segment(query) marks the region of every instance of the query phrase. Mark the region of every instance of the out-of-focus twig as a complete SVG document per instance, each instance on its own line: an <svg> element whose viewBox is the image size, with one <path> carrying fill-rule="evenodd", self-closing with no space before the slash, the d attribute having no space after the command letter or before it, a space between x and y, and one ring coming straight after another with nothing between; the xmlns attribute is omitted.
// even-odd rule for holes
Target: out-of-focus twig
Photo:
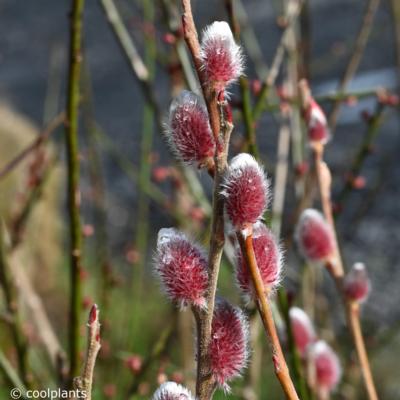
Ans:
<svg viewBox="0 0 400 400"><path fill-rule="evenodd" d="M141 256L139 258L138 269L141 276L137 281L140 285L135 288L137 295L137 304L140 304L140 300L143 284L143 273L144 263L147 246L149 227L149 205L147 196L144 192L140 192L138 198L138 208L137 221L135 233L136 238L135 243L135 247ZM149 160L153 144L154 128L153 120L155 115L152 107L145 103L143 113L143 122L140 149L140 160L139 179L141 188L149 185L151 178L151 161ZM154 83L157 51L155 38L145 35L145 59L147 68L149 73L148 77L150 84ZM149 24L154 24L154 16L155 12L153 3L145 0L142 2L144 17L144 21Z"/></svg>
<svg viewBox="0 0 400 400"><path fill-rule="evenodd" d="M363 19L362 24L357 36L352 54L347 65L344 73L341 79L337 90L340 93L344 91L356 72L358 68L371 32L374 18L375 15L380 2L380 0L369 0ZM335 129L336 125L341 103L336 101L328 118L329 125L332 133Z"/></svg>
<svg viewBox="0 0 400 400"><path fill-rule="evenodd" d="M24 149L18 154L0 170L0 179L1 179L11 172L14 168L43 143L46 142L49 137L55 130L58 127L65 121L65 112L61 112L50 122L39 136L28 146Z"/></svg>
<svg viewBox="0 0 400 400"><path fill-rule="evenodd" d="M143 363L142 367L138 373L136 374L127 394L127 400L133 396L137 392L141 379L147 372L152 365L154 361L166 353L167 348L170 343L176 332L175 328L176 328L177 319L175 313L173 319L170 319L170 323L162 330L158 338L154 344L149 355L146 358Z"/></svg>
<svg viewBox="0 0 400 400"><path fill-rule="evenodd" d="M162 119L154 88L151 81L151 74L137 50L135 44L130 36L128 31L124 24L113 0L100 0L107 17L120 46L136 78L139 82L143 95L155 114L155 120L157 125L157 129L160 134L163 132L163 126ZM177 44L177 49L179 57L184 69L187 80L191 90L196 90L196 85L193 81L193 73L189 73L190 67L190 63L187 56L186 51L181 44ZM198 183L198 177L194 177L194 184ZM188 185L193 185L190 180Z"/></svg>
<svg viewBox="0 0 400 400"><path fill-rule="evenodd" d="M247 151L258 159L258 149L256 143L256 135L255 124L253 119L251 98L248 78L243 75L239 79L240 89L241 93L242 107L242 113L245 127ZM239 23L236 17L233 0L225 0L225 5L229 19L232 32L233 32L235 39L238 43L240 40L240 28Z"/></svg>
<svg viewBox="0 0 400 400"><path fill-rule="evenodd" d="M163 129L162 128L161 115L155 93L151 84L149 71L141 57L128 31L123 22L120 14L113 0L99 0L102 6L114 33L133 72L140 85L144 96L153 109L156 116L156 120L160 133Z"/></svg>
<svg viewBox="0 0 400 400"><path fill-rule="evenodd" d="M248 16L242 0L232 0L235 7L235 14L239 24L241 28L241 34L242 40L249 58L254 64L254 68L256 72L258 77L262 77L266 75L268 70L267 66L264 60L264 55L260 45L259 39L255 33L251 22Z"/></svg>
<svg viewBox="0 0 400 400"><path fill-rule="evenodd" d="M279 132L277 155L277 160L275 174L275 183L273 193L274 193L272 205L272 211L271 228L276 237L280 237L280 232L281 228L283 211L287 179L289 158L290 138L290 132L288 115L283 113L281 125Z"/></svg>
<svg viewBox="0 0 400 400"><path fill-rule="evenodd" d="M168 28L176 34L175 48L179 61L181 65L186 82L189 89L194 92L198 92L199 88L198 85L198 81L196 76L191 65L190 59L183 38L179 34L181 26L181 19L176 5L174 1L170 0L161 0L161 4L164 17L167 21Z"/></svg>
<svg viewBox="0 0 400 400"><path fill-rule="evenodd" d="M100 300L100 305L103 315L108 315L108 308L112 291L113 273L110 258L108 242L106 194L104 171L99 152L96 133L97 131L91 83L89 70L85 67L82 86L83 86L83 102L82 106L83 112L83 122L86 133L85 138L87 142L88 160L88 171L92 186L93 201L95 210L96 230L95 238L96 242L96 261L101 267L101 274L102 278ZM104 328L103 330L103 338L104 336Z"/></svg>
<svg viewBox="0 0 400 400"><path fill-rule="evenodd" d="M287 38L291 31L292 25L296 20L299 14L303 2L299 0L294 3L289 15L287 19L287 25L283 32L272 62L268 73L264 81L256 102L253 109L253 118L256 122L258 120L262 112L265 108L265 103L269 93L270 88L273 86L278 75L284 57Z"/></svg>
<svg viewBox="0 0 400 400"><path fill-rule="evenodd" d="M69 71L67 98L66 142L67 156L67 183L70 237L69 249L70 253L70 301L69 332L70 380L78 374L79 364L80 338L80 320L82 300L81 261L81 251L82 239L80 215L79 164L78 136L79 116L80 92L81 65L82 59L82 32L84 0L73 0L71 9L70 26Z"/></svg>
<svg viewBox="0 0 400 400"><path fill-rule="evenodd" d="M33 287L22 265L21 256L18 248L15 248L9 256L8 262L12 265L12 270L14 278L18 285L18 289L22 299L29 311L29 315L35 326L42 343L43 343L52 365L59 374L62 377L65 372L64 369L66 364L65 359L65 354L56 335L49 319L43 303Z"/></svg>
<svg viewBox="0 0 400 400"><path fill-rule="evenodd" d="M381 130L379 129L381 125L383 117L383 112L385 107L382 103L378 103L374 114L369 119L367 123L367 130L360 147L359 147L350 167L346 181L336 198L336 201L339 206L337 211L340 212L343 204L351 190L353 189L353 181L359 174L370 151L374 141Z"/></svg>
<svg viewBox="0 0 400 400"><path fill-rule="evenodd" d="M393 21L394 36L395 42L395 47L396 59L398 78L398 85L400 88L400 4L398 0L390 0L391 4Z"/></svg>
<svg viewBox="0 0 400 400"><path fill-rule="evenodd" d="M5 377L9 382L12 386L14 388L18 388L22 394L22 398L25 398L23 394L26 392L26 389L18 374L8 360L2 351L1 349L0 351L0 369L3 373Z"/></svg>
<svg viewBox="0 0 400 400"><path fill-rule="evenodd" d="M3 224L1 220L0 231L0 281L4 294L7 312L10 317L10 324L12 336L17 353L18 361L18 371L25 385L29 386L28 369L28 344L27 339L24 333L20 308L20 299L16 288L15 281L6 253L6 239L5 228Z"/></svg>
<svg viewBox="0 0 400 400"><path fill-rule="evenodd" d="M11 248L14 249L20 243L23 236L24 229L34 207L40 199L41 199L44 185L46 184L49 178L51 173L54 169L58 160L58 157L54 157L54 159L49 160L41 173L37 178L37 181L31 191L24 205L20 211L13 219L12 224L12 228L10 232L11 238Z"/></svg>
<svg viewBox="0 0 400 400"><path fill-rule="evenodd" d="M369 362L364 340L361 329L359 314L359 304L346 299L343 292L344 267L338 243L332 209L331 194L331 174L329 168L323 159L324 149L324 145L320 142L314 142L312 146L315 167L323 212L326 220L332 229L335 247L333 256L326 264L326 268L333 278L338 291L342 296L347 316L348 326L352 335L364 380L365 386L369 400L377 400L378 398ZM308 103L312 98L310 90L306 81L300 81L299 88L303 102L302 107L305 111L309 105Z"/></svg>

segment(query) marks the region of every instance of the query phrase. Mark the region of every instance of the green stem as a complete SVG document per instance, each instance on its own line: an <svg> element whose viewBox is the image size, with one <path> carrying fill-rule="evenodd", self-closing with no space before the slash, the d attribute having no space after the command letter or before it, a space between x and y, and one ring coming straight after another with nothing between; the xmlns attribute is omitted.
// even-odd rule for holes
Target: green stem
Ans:
<svg viewBox="0 0 400 400"><path fill-rule="evenodd" d="M247 151L255 157L259 159L259 153L256 141L256 136L255 121L253 118L253 114L252 109L250 92L248 79L242 75L240 78L240 84L242 99L242 111L245 127L246 138L247 144Z"/></svg>
<svg viewBox="0 0 400 400"><path fill-rule="evenodd" d="M81 247L82 243L80 213L79 170L78 145L78 129L80 94L80 83L82 52L82 17L84 4L84 0L72 0L70 28L69 69L68 94L67 97L67 119L66 136L67 158L67 170L68 180L67 184L70 233L70 282L71 286L70 299L69 331L70 373L70 379L79 374L80 324L80 320L82 297L82 284L80 276L81 268Z"/></svg>
<svg viewBox="0 0 400 400"><path fill-rule="evenodd" d="M239 80L242 102L242 112L245 128L247 153L248 152L257 158L258 158L259 154L256 142L256 134L255 125L253 117L253 113L248 79L242 75ZM234 4L232 0L225 0L225 4L229 19L230 25L236 41L239 42L240 40L240 27L237 19L235 13L235 9Z"/></svg>
<svg viewBox="0 0 400 400"><path fill-rule="evenodd" d="M368 123L368 128L366 132L365 136L356 154L350 169L349 178L346 182L344 186L337 197L338 204L343 205L343 204L353 188L352 183L352 179L358 176L364 164L364 162L370 152L371 147L373 143L380 131L380 127L382 122L383 117L383 113L385 106L380 103L378 103L376 110L374 114L370 119Z"/></svg>
<svg viewBox="0 0 400 400"><path fill-rule="evenodd" d="M83 109L83 122L86 135L85 137L88 150L88 171L93 189L93 194L94 218L97 222L95 229L96 233L95 237L95 241L96 254L95 263L101 267L101 276L100 307L103 315L107 316L113 284L113 271L111 267L108 241L106 198L105 178L97 141L96 132L96 123L94 106L93 101L93 94L90 73L85 62L83 76L83 95L84 99L82 107ZM106 332L106 327L102 328L102 336L104 339Z"/></svg>
<svg viewBox="0 0 400 400"><path fill-rule="evenodd" d="M142 134L140 151L141 157L140 161L139 180L139 184L143 187L148 187L151 177L151 163L149 159L153 144L154 122L154 110L152 106L145 103L144 108ZM142 256L139 263L141 270L144 264L145 254L147 246L148 232L149 228L148 217L149 208L148 197L144 191L141 191L139 196L138 205L138 221L136 229L136 248ZM156 45L155 38L146 34L145 43L145 62L149 72L149 84L153 81L155 73ZM151 25L154 21L154 8L153 3L143 0L144 20Z"/></svg>

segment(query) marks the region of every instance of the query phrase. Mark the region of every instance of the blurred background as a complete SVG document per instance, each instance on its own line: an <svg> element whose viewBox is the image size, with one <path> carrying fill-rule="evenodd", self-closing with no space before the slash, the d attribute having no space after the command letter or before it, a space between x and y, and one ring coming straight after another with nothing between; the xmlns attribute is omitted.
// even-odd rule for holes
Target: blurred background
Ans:
<svg viewBox="0 0 400 400"><path fill-rule="evenodd" d="M304 143L304 127L295 101L298 78L308 78L314 95L329 117L333 137L326 149L326 159L333 173L333 194L339 239L347 268L357 261L366 263L372 283L371 295L362 309L362 324L381 399L400 399L398 375L400 347L399 269L400 217L399 112L400 44L400 3L396 0L305 0L299 14L292 0L232 0L234 12L241 29L241 40L246 58L246 83L251 104L256 105L262 85L268 75L280 45L284 57L255 124L257 152L275 186L278 168L289 169L275 189L275 200L270 222L287 250L283 284L293 304L303 307L312 316L319 335L331 343L341 357L344 377L333 399L365 399L362 383L340 302L328 275L320 268L304 264L291 238L304 193L304 181L309 169L309 150ZM162 294L152 274L152 260L157 232L162 227L177 226L207 246L212 182L206 173L176 163L160 133L172 98L185 88L199 90L181 34L179 0L87 0L85 4L79 138L83 247L83 272L82 337L89 305L99 303L102 320L102 348L96 368L95 399L149 398L159 383L167 379L194 385L193 328L190 314L178 313ZM59 369L55 360L68 348L69 271L64 118L68 74L69 0L39 0L23 1L0 0L0 212L3 223L2 288L0 299L0 393L5 399L14 383L8 372L17 371L19 358L10 313L17 315L27 348L27 380L35 387L59 387ZM256 316L251 320L255 336L252 360L248 372L233 384L232 398L282 399L273 374L267 347ZM232 138L231 156L248 146L248 127L243 121L243 86L235 85L231 94L235 126ZM193 13L199 30L215 20L229 20L226 6L230 1L193 0ZM229 257L224 257L218 291L239 305L240 299L235 286ZM8 287L14 288L10 301Z"/></svg>

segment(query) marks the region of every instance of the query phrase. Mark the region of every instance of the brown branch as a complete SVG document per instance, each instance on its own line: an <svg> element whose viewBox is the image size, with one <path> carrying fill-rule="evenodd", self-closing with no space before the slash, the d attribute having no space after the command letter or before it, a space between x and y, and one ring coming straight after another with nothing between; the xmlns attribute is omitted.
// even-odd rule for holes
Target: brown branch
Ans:
<svg viewBox="0 0 400 400"><path fill-rule="evenodd" d="M369 365L369 361L368 356L365 345L360 322L360 317L359 315L360 307L359 303L353 302L348 301L346 305L347 307L347 313L350 325L351 325L351 330L356 348L360 363L362 367L362 371L364 378L369 399L374 400L378 399L371 370Z"/></svg>
<svg viewBox="0 0 400 400"><path fill-rule="evenodd" d="M38 137L28 146L24 149L18 154L0 170L0 180L4 177L9 173L25 159L29 155L42 144L47 141L50 136L55 130L58 127L65 121L65 112L61 112L52 120Z"/></svg>
<svg viewBox="0 0 400 400"><path fill-rule="evenodd" d="M81 392L79 396L83 395L84 400L91 400L92 396L92 390L93 376L96 359L101 346L100 341L100 332L99 311L97 306L95 303L90 310L87 328L88 326L88 339L86 355L81 376L74 378L73 384L75 388Z"/></svg>
<svg viewBox="0 0 400 400"><path fill-rule="evenodd" d="M331 260L326 263L327 269L335 281L338 292L341 293L346 311L349 329L350 329L356 349L369 400L376 400L378 399L366 350L363 336L361 331L358 308L344 296L343 291L344 267L338 243L332 209L331 194L331 173L328 166L323 160L324 146L320 143L314 143L312 147L315 166L322 207L325 218L327 222L331 227L334 235L334 242L335 250ZM299 84L302 100L302 108L306 109L309 101L312 95L306 82L302 80Z"/></svg>
<svg viewBox="0 0 400 400"><path fill-rule="evenodd" d="M208 264L209 278L207 296L207 309L196 312L196 317L198 333L198 352L197 357L198 361L196 389L196 397L200 400L206 400L210 399L215 389L215 383L210 373L209 362L209 346L211 338L211 330L215 299L220 263L224 247L225 238L224 233L224 198L219 194L223 175L227 166L227 157L229 140L233 126L230 122L224 121L223 115L224 113L223 102L219 103L217 98L218 94L208 84L202 68L197 30L194 23L190 0L182 0L182 6L183 10L182 21L185 41L192 56L193 61L201 86L209 115L210 123L214 138L217 144L214 158L215 168L214 173L213 204L210 246Z"/></svg>
<svg viewBox="0 0 400 400"><path fill-rule="evenodd" d="M273 318L271 307L268 296L268 289L264 287L261 275L257 263L254 251L252 234L251 233L246 236L239 232L237 236L248 268L257 297L256 303L266 332L269 337L272 351L272 358L275 369L275 373L285 393L287 399L292 400L299 399L292 381L289 372L281 346Z"/></svg>
<svg viewBox="0 0 400 400"><path fill-rule="evenodd" d="M207 295L207 309L195 312L198 332L198 372L196 386L196 396L201 400L210 399L215 389L215 383L209 372L209 346L211 338L211 333L212 323L220 264L225 242L224 227L224 200L220 193L222 180L227 164L227 148L232 130L234 126L229 122L225 122L222 129L225 146L223 150L215 156L215 163L216 167L214 177L213 203L210 247L208 263L209 279Z"/></svg>

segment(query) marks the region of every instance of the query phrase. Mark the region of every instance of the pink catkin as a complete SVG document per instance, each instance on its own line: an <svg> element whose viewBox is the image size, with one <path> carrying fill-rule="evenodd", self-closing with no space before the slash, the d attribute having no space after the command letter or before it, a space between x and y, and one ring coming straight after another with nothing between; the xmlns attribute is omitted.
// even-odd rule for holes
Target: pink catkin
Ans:
<svg viewBox="0 0 400 400"><path fill-rule="evenodd" d="M341 378L342 373L339 360L336 354L328 344L324 340L319 340L309 348L309 360L313 373L313 377L317 386L320 390L331 392L338 384Z"/></svg>
<svg viewBox="0 0 400 400"><path fill-rule="evenodd" d="M211 371L218 384L226 390L230 390L227 382L235 377L239 376L246 365L248 356L248 323L242 311L238 308L233 306L224 300L218 299L215 307L212 325L212 334L210 346L211 367Z"/></svg>
<svg viewBox="0 0 400 400"><path fill-rule="evenodd" d="M261 222L257 222L253 227L253 233L252 238L254 251L258 266L264 285L270 289L274 288L279 284L280 280L282 261L281 252L278 244L272 232ZM248 300L255 298L255 293L250 274L249 269L243 256L240 247L238 247L237 258L236 279L241 290Z"/></svg>
<svg viewBox="0 0 400 400"><path fill-rule="evenodd" d="M313 209L305 209L301 215L296 228L295 237L300 250L304 257L311 261L325 261L331 257L334 251L334 238L332 230L323 217L321 213Z"/></svg>
<svg viewBox="0 0 400 400"><path fill-rule="evenodd" d="M169 115L169 120L167 124L166 135L172 149L176 156L183 161L189 164L195 163L201 166L206 163L208 159L214 157L215 147L215 143L211 131L207 110L201 98L197 95L191 92L185 90L171 103Z"/></svg>
<svg viewBox="0 0 400 400"><path fill-rule="evenodd" d="M174 382L169 381L162 384L153 395L152 400L194 400L193 396L188 389Z"/></svg>
<svg viewBox="0 0 400 400"><path fill-rule="evenodd" d="M343 287L345 296L350 300L362 303L367 299L370 291L370 283L364 263L355 263L352 268L346 276L344 280L344 285Z"/></svg>
<svg viewBox="0 0 400 400"><path fill-rule="evenodd" d="M308 346L316 341L316 334L312 323L310 319L306 313L301 309L297 307L291 307L289 313L291 327L294 341L297 348L301 357L305 357L307 350Z"/></svg>
<svg viewBox="0 0 400 400"><path fill-rule="evenodd" d="M226 22L220 21L216 21L204 29L201 45L201 56L203 67L208 83L218 92L223 90L239 78L243 71L243 57L241 49L235 42L229 26Z"/></svg>
<svg viewBox="0 0 400 400"><path fill-rule="evenodd" d="M222 194L225 198L226 211L233 225L236 230L244 230L259 220L262 216L267 206L267 202L269 194L269 183L265 176L262 168L253 157L245 153L241 153L232 159L225 175Z"/></svg>
<svg viewBox="0 0 400 400"><path fill-rule="evenodd" d="M183 234L171 228L165 228L160 230L158 235L157 250L155 258L155 269L161 280L167 294L170 298L181 306L193 305L204 308L206 304L205 297L208 282L207 260L200 247L195 245Z"/></svg>
<svg viewBox="0 0 400 400"><path fill-rule="evenodd" d="M312 98L308 107L305 112L304 117L307 125L309 141L314 142L320 142L324 144L328 142L330 135L326 117L323 111L316 101Z"/></svg>

